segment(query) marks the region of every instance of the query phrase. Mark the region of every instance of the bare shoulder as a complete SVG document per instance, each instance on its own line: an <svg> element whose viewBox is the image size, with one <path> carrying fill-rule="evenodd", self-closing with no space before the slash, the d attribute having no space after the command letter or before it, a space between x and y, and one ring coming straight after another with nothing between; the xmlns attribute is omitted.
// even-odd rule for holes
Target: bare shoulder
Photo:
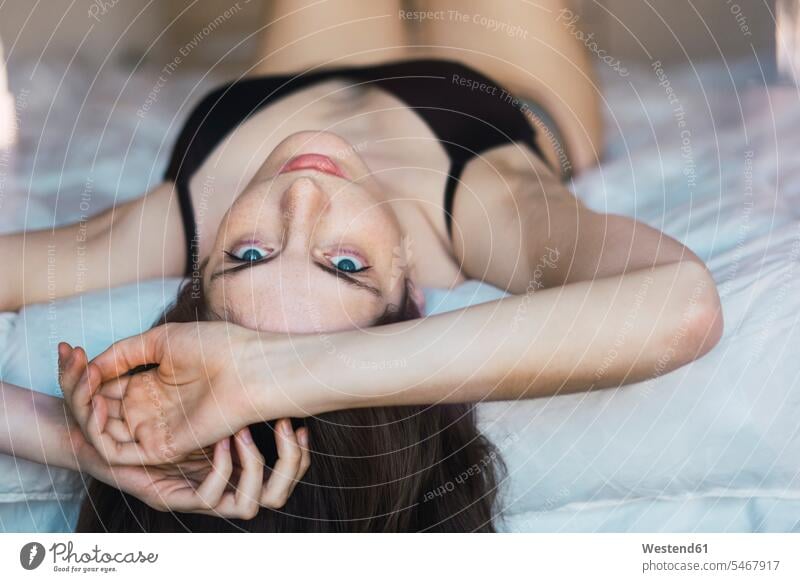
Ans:
<svg viewBox="0 0 800 582"><path fill-rule="evenodd" d="M514 143L495 148L472 159L466 167L455 196L453 207L453 242L456 255L462 257L469 247L468 242L483 244L491 239L493 245L502 243L496 236L502 233L504 246L520 243L513 228L518 225L520 216L545 203L544 196L563 196L567 190L544 162L524 144ZM530 188L531 183L538 184L537 188Z"/></svg>
<svg viewBox="0 0 800 582"><path fill-rule="evenodd" d="M462 182L456 192L453 211L453 250L467 277L480 279L505 290L524 288L529 269L531 249L539 238L545 242L554 230L558 230L562 218L576 210L581 204L552 171L547 164L525 145L516 143L499 147L471 160L463 175ZM541 238L531 228L542 230Z"/></svg>

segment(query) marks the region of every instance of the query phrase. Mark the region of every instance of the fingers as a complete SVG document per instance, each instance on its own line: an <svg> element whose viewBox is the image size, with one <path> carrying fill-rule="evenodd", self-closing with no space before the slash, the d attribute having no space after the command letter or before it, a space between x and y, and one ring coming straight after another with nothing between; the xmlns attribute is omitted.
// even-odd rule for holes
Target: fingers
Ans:
<svg viewBox="0 0 800 582"><path fill-rule="evenodd" d="M139 335L121 340L113 344L92 361L100 371L101 381L108 381L125 374L130 370L141 365L159 363L163 352L163 341L166 325L159 325Z"/></svg>
<svg viewBox="0 0 800 582"><path fill-rule="evenodd" d="M98 397L90 403L91 411L87 423L87 429L102 435L108 420L108 407L105 399L101 397Z"/></svg>
<svg viewBox="0 0 800 582"><path fill-rule="evenodd" d="M302 451L297 436L292 428L291 423L288 419L280 419L275 426L275 435L278 454L278 458L268 480L261 493L260 504L265 507L276 509L282 508L286 503L296 484L297 475L306 472L302 467L303 460Z"/></svg>
<svg viewBox="0 0 800 582"><path fill-rule="evenodd" d="M98 395L93 400L93 405L90 405L91 411L83 428L84 433L87 439L95 448L100 456L109 464L134 465L148 464L156 461L149 459L131 434L126 424L119 420L109 418L108 411L107 399Z"/></svg>
<svg viewBox="0 0 800 582"><path fill-rule="evenodd" d="M97 392L94 398L104 397L108 408L108 414L110 418L122 419L124 418L123 409L123 405L121 400L109 397L103 391L102 386Z"/></svg>
<svg viewBox="0 0 800 582"><path fill-rule="evenodd" d="M172 511L202 513L213 515L219 515L212 510L219 505L222 499L229 481L233 465L230 449L230 438L227 437L215 444L211 470L202 482L197 486L195 481L187 476L182 470L167 479L162 478L160 482L162 487L168 482L167 490L154 496L146 502L152 507L160 511Z"/></svg>
<svg viewBox="0 0 800 582"><path fill-rule="evenodd" d="M123 421L117 418L112 418L110 411L109 412L104 431L114 440L120 443L136 442L127 424ZM110 400L105 400L106 403L114 402Z"/></svg>
<svg viewBox="0 0 800 582"><path fill-rule="evenodd" d="M233 437L241 470L236 487L231 487L230 481L233 469L233 462L230 449L230 438L215 444L212 470L197 489L186 483L156 501L156 505L164 510L182 511L200 513L222 517L249 520L256 516L261 506L281 508L285 503L298 480L302 478L310 465L310 454L308 448L308 430L302 427L295 434L288 419L283 419L276 424L276 440L279 458L266 485L264 485L264 459L247 428L241 430ZM185 480L184 475L176 478Z"/></svg>
<svg viewBox="0 0 800 582"><path fill-rule="evenodd" d="M211 471L196 492L198 507L205 509L213 509L220 504L230 479L233 468L233 463L230 448L230 437L226 438L218 442L215 448Z"/></svg>
<svg viewBox="0 0 800 582"><path fill-rule="evenodd" d="M145 457L130 432L126 424L112 415L121 413L120 401L107 398L100 394L92 395L99 390L100 375L94 364L89 364L85 351L81 347L73 348L63 341L58 346L60 370L60 382L65 399L81 429L90 443L107 463L139 465L145 462Z"/></svg>
<svg viewBox="0 0 800 582"><path fill-rule="evenodd" d="M109 399L120 400L125 397L127 388L131 379L131 377L126 375L110 380L104 380L98 392ZM96 364L93 360L92 365Z"/></svg>
<svg viewBox="0 0 800 582"><path fill-rule="evenodd" d="M81 372L77 371L77 368L74 355L76 350L64 342L60 342L58 346L59 362L59 384L64 394L65 399L70 397L79 376Z"/></svg>
<svg viewBox="0 0 800 582"><path fill-rule="evenodd" d="M158 443L151 442L153 431L142 429L146 436L139 438L131 432L127 423L117 418L110 417L109 408L109 399L97 393L90 401L89 407L91 411L82 429L87 439L95 448L100 456L109 464L128 465L160 464L168 460L168 451L163 451L164 457L154 458L145 451L158 449ZM91 384L87 387L78 386L76 393L91 393L96 391L96 386L99 382L99 374L90 363L89 374L81 377L81 383Z"/></svg>
<svg viewBox="0 0 800 582"><path fill-rule="evenodd" d="M65 398L68 402L80 424L84 425L91 411L90 407L92 394L96 393L107 397L108 411L109 417L123 419L121 398L124 396L129 378L125 377L108 382L96 388L92 382L82 385L83 375L87 368L92 369L90 373L96 375L97 369L93 364L89 363L85 352L81 347L73 348L65 342L60 342L58 346L59 362L59 381ZM85 393L88 388L89 394Z"/></svg>
<svg viewBox="0 0 800 582"><path fill-rule="evenodd" d="M265 462L263 456L255 444L249 429L245 428L236 433L234 440L242 470L234 492L227 492L223 497L220 503L215 509L216 515L247 520L252 519L257 515L260 508L259 502L263 483Z"/></svg>
<svg viewBox="0 0 800 582"><path fill-rule="evenodd" d="M73 349L71 345L64 341L58 343L57 347L58 359L58 363L59 383L63 370L63 366L66 360L69 356Z"/></svg>
<svg viewBox="0 0 800 582"><path fill-rule="evenodd" d="M68 348L63 350L60 343L59 348L59 354L65 353L65 358L60 363L60 376L59 381L65 399L79 424L83 428L91 412L91 397L90 384L81 389L81 380L87 369L88 362L85 352L82 348Z"/></svg>
<svg viewBox="0 0 800 582"><path fill-rule="evenodd" d="M260 506L278 509L284 506L294 488L310 466L310 454L308 448L308 433L306 428L301 428L295 434L288 419L283 419L276 424L276 439L279 457L267 483L263 485L264 467L264 459L247 428L240 430L235 437L235 445L242 467L242 471L234 493L230 491L225 493L217 506L211 511L200 510L200 512L227 518L252 519L257 515Z"/></svg>
<svg viewBox="0 0 800 582"><path fill-rule="evenodd" d="M296 433L301 452L301 459L300 466L296 475L295 476L295 481L291 489L290 496L298 482L302 480L310 466L311 462L311 458L309 446L308 428L302 426Z"/></svg>
<svg viewBox="0 0 800 582"><path fill-rule="evenodd" d="M85 351L80 347L74 348L65 342L60 342L58 346L60 383L66 397L71 394L78 382L87 359ZM104 381L100 387L99 393L112 399L120 400L124 397L130 377L125 375ZM115 411L110 410L111 415L116 417ZM91 365L95 364L94 360Z"/></svg>

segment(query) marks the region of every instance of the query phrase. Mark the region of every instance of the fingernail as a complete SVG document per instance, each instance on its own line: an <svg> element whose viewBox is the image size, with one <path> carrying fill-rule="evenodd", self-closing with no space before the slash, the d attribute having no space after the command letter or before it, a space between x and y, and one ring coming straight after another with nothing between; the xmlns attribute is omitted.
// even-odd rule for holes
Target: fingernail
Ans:
<svg viewBox="0 0 800 582"><path fill-rule="evenodd" d="M253 443L253 439L251 433L248 428L244 428L240 433L240 437L243 443L247 444L251 444Z"/></svg>
<svg viewBox="0 0 800 582"><path fill-rule="evenodd" d="M281 429L282 433L286 436L290 436L292 433L292 428L291 423L289 420L285 420L281 422Z"/></svg>
<svg viewBox="0 0 800 582"><path fill-rule="evenodd" d="M222 442L222 446L223 450L230 450L230 442L229 438L225 438Z"/></svg>
<svg viewBox="0 0 800 582"><path fill-rule="evenodd" d="M298 439L301 446L305 448L308 448L308 430L305 428L298 430Z"/></svg>

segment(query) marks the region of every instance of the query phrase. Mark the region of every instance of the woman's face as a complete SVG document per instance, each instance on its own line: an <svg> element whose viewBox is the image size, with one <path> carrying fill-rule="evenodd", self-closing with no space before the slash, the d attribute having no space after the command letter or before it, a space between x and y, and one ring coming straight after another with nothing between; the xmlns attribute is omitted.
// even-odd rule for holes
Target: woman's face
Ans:
<svg viewBox="0 0 800 582"><path fill-rule="evenodd" d="M210 309L228 319L249 328L267 331L309 333L368 326L392 304L397 305L403 298L406 260L401 230L393 210L379 194L378 185L364 162L347 141L332 133L302 132L288 137L273 150L253 179L223 217L204 275L204 286Z"/></svg>

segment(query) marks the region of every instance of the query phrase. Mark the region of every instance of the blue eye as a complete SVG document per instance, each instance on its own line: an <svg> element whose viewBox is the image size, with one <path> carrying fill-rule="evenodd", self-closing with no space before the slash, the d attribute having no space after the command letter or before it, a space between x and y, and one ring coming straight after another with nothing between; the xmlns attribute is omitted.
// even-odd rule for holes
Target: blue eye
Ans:
<svg viewBox="0 0 800 582"><path fill-rule="evenodd" d="M267 257L268 253L265 253L261 248L250 245L245 245L236 248L233 252L225 252L228 256L235 260L243 262L255 262L263 259Z"/></svg>
<svg viewBox="0 0 800 582"><path fill-rule="evenodd" d="M340 255L329 258L331 261L338 270L349 273L357 273L366 269L362 262L357 257L350 255Z"/></svg>

